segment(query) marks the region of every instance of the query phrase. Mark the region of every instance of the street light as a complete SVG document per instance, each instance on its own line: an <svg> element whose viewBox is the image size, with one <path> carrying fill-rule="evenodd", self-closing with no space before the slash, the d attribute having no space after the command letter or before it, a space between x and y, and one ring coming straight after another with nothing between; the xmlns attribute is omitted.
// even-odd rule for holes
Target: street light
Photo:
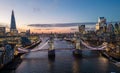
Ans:
<svg viewBox="0 0 120 73"><path fill-rule="evenodd" d="M116 53L120 53L120 48L117 44L116 49Z"/></svg>

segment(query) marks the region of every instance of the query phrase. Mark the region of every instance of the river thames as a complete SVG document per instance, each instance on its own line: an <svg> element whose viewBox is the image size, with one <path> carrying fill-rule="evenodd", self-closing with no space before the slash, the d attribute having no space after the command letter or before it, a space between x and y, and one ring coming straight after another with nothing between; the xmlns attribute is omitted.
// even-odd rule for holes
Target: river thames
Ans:
<svg viewBox="0 0 120 73"><path fill-rule="evenodd" d="M22 58L22 62L19 65L15 70L4 70L3 73L7 72L8 73L120 73L120 68L115 65L110 61L106 58L100 55L99 51L94 51L86 50L82 51L82 57L80 58L75 58L72 53L73 50L71 50L74 46L70 43L66 41L57 39L54 40L54 45L56 50L55 55L56 53L55 59L48 59L48 52L47 50L43 51L40 51L32 52L22 55L21 60ZM46 43L46 39L44 39L45 41L44 41L35 48L33 49L45 49L49 48L49 45L47 44L41 48L42 44L43 46L45 42ZM61 51L60 49L61 47Z"/></svg>

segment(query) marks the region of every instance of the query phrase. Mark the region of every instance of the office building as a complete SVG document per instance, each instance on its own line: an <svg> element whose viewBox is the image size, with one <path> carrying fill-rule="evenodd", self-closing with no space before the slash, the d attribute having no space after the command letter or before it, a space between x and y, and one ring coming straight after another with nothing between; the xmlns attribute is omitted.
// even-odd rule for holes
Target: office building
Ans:
<svg viewBox="0 0 120 73"><path fill-rule="evenodd" d="M0 27L0 36L5 36L6 30L6 28L4 27Z"/></svg>
<svg viewBox="0 0 120 73"><path fill-rule="evenodd" d="M112 24L108 24L107 31L109 33L114 33L114 26Z"/></svg>
<svg viewBox="0 0 120 73"><path fill-rule="evenodd" d="M11 19L10 30L11 36L14 36L18 34L18 31L16 27L16 23L14 13L13 9L12 12Z"/></svg>
<svg viewBox="0 0 120 73"><path fill-rule="evenodd" d="M102 32L106 32L107 28L106 19L107 18L101 17L98 18L98 23L96 25L96 32L98 30Z"/></svg>
<svg viewBox="0 0 120 73"><path fill-rule="evenodd" d="M85 31L85 25L81 25L80 27L79 25L79 31L80 33L84 33Z"/></svg>

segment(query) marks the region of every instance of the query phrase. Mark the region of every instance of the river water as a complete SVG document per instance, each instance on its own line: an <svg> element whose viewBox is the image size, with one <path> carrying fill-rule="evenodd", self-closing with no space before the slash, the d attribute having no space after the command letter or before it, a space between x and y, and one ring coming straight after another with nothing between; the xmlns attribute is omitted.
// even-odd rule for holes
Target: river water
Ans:
<svg viewBox="0 0 120 73"><path fill-rule="evenodd" d="M56 50L55 54L56 53L55 59L48 59L48 51L40 51L32 52L25 54L20 58L22 58L22 62L20 64L16 69L17 70L12 71L12 73L120 73L120 68L119 68L116 66L110 61L105 58L106 57L101 56L99 52L97 51L89 51L91 50L87 51L87 50L82 51L82 57L80 58L75 58L72 54L72 50L66 50L68 48L73 48L72 44L68 42L55 39L54 43ZM47 45L42 48L42 49L47 48L49 47L48 43ZM40 48L41 45L39 45L34 49L39 48ZM57 50L57 48L60 48L63 50ZM66 49L62 49L63 48L67 48ZM42 41L45 42L47 41Z"/></svg>

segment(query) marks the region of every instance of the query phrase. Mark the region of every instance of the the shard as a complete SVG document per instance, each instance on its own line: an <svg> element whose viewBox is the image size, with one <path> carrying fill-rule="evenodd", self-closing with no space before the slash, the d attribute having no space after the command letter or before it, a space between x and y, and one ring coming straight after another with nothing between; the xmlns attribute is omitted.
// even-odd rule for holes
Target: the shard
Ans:
<svg viewBox="0 0 120 73"><path fill-rule="evenodd" d="M10 31L15 30L16 30L16 24L15 20L14 11L12 9L11 21L10 27Z"/></svg>

